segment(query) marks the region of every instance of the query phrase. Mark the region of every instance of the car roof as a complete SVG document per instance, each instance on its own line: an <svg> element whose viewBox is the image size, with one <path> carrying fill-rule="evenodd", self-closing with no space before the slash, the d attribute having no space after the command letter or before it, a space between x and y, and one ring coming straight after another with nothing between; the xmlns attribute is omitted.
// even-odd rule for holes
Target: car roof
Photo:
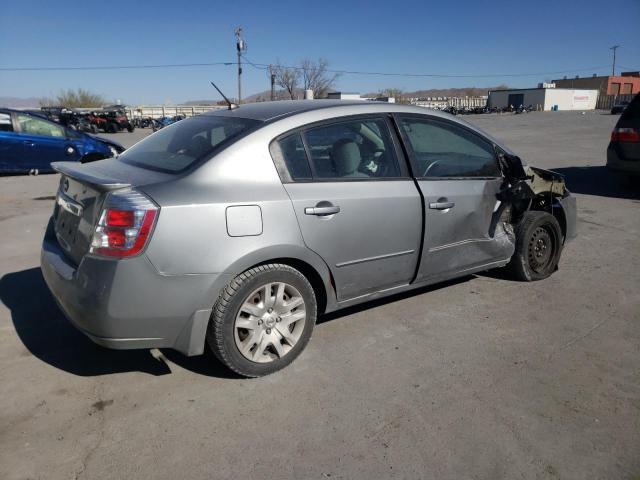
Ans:
<svg viewBox="0 0 640 480"><path fill-rule="evenodd" d="M399 113L422 115L439 118L462 125L480 134L493 142L509 153L513 153L509 148L478 127L462 119L438 110L423 107L378 101L356 100L348 100L319 99L315 100L291 100L264 102L245 104L231 110L227 109L212 110L202 115L209 116L220 116L250 119L267 123L283 120L285 118L320 110L322 119L331 119L351 115Z"/></svg>
<svg viewBox="0 0 640 480"><path fill-rule="evenodd" d="M428 110L423 107L419 107L378 101L358 100L347 100L318 99L314 100L288 100L264 102L245 104L231 110L227 109L221 109L209 111L204 115L215 116L224 116L244 118L267 122L298 114L320 110L326 110L327 118L331 118L334 113L342 115L345 109L350 109L354 114L387 112L424 113L439 116L448 116L434 110Z"/></svg>

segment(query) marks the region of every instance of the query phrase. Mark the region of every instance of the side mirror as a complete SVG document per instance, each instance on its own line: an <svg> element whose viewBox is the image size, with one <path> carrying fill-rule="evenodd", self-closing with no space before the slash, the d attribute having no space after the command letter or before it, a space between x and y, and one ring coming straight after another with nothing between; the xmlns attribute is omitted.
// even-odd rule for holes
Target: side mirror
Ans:
<svg viewBox="0 0 640 480"><path fill-rule="evenodd" d="M498 155L499 160L503 168L503 172L508 179L513 180L519 180L528 178L525 171L521 160L518 156L509 154L505 152L499 152Z"/></svg>
<svg viewBox="0 0 640 480"><path fill-rule="evenodd" d="M65 127L65 134L68 139L75 139L79 138L80 135L79 134L75 129L69 126Z"/></svg>

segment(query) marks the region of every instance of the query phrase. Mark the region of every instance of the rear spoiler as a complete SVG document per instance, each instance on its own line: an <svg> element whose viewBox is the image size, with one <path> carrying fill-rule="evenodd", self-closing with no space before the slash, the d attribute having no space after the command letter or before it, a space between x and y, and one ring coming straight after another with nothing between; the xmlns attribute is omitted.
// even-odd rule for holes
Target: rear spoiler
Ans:
<svg viewBox="0 0 640 480"><path fill-rule="evenodd" d="M117 180L106 175L101 175L99 171L95 172L91 171L97 168L87 169L86 166L77 162L66 161L62 162L53 162L51 165L55 171L86 184L88 184L100 191L107 191L130 187L132 184Z"/></svg>

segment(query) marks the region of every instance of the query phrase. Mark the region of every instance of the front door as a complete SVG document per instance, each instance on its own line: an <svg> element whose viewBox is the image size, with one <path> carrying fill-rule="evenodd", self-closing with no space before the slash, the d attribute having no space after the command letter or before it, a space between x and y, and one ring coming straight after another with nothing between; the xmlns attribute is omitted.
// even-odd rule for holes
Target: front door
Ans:
<svg viewBox="0 0 640 480"><path fill-rule="evenodd" d="M35 116L17 113L17 117L23 149L23 163L27 169L37 169L43 171L51 170L51 163L56 161L75 160L79 157L75 146L67 137L64 127L55 123Z"/></svg>
<svg viewBox="0 0 640 480"><path fill-rule="evenodd" d="M399 127L410 154L413 169L424 199L425 213L425 226L423 252L420 267L416 281L445 278L510 258L513 252L513 244L502 230L491 231L492 220L497 213L499 204L497 196L503 181L497 161L493 144L471 130L450 121L424 115L414 116L398 116Z"/></svg>
<svg viewBox="0 0 640 480"><path fill-rule="evenodd" d="M348 120L325 123L290 134L274 143L273 154L286 168L290 180L283 183L292 201L305 244L322 257L332 272L339 302L369 293L409 283L417 267L422 226L420 196L404 165L399 160L399 154L390 132L388 120L382 117L352 117Z"/></svg>

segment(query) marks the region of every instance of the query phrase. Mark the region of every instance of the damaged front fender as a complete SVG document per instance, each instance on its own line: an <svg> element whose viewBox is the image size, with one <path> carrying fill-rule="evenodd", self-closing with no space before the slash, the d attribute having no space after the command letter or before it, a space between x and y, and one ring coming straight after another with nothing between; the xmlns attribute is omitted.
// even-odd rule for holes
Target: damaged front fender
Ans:
<svg viewBox="0 0 640 480"><path fill-rule="evenodd" d="M501 152L499 158L506 179L497 197L501 202L499 215L496 215L496 224L491 226L494 230L499 220L505 220L504 211L509 211L510 223L516 225L526 210L532 210L545 211L555 216L561 224L565 241L574 238L576 234L576 201L567 188L564 177L556 172L535 167L524 165L519 157Z"/></svg>

